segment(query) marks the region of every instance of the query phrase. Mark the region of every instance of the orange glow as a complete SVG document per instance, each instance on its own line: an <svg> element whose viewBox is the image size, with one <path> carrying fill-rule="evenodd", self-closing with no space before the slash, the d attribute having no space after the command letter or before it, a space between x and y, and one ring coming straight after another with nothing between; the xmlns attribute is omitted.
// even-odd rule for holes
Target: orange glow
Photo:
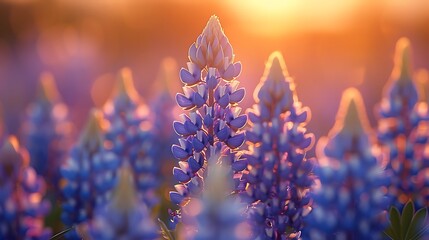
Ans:
<svg viewBox="0 0 429 240"><path fill-rule="evenodd" d="M15 137L17 136L10 136L8 139L8 141L14 149L16 151L20 150L19 149L19 143L17 138Z"/></svg>
<svg viewBox="0 0 429 240"><path fill-rule="evenodd" d="M255 0L247 0L245 1L228 1L234 11L236 11L239 18L246 24L243 24L249 31L266 35L280 35L286 32L298 32L312 30L335 30L344 27L350 19L351 13L355 13L362 1L350 0L346 1L336 0L325 1L317 0L271 0L267 1Z"/></svg>
<svg viewBox="0 0 429 240"><path fill-rule="evenodd" d="M101 107L105 104L108 99L110 95L110 92L112 92L112 87L110 87L114 84L115 80L112 74L104 74L100 76L94 81L94 82L91 89L91 96L94 103L96 107Z"/></svg>

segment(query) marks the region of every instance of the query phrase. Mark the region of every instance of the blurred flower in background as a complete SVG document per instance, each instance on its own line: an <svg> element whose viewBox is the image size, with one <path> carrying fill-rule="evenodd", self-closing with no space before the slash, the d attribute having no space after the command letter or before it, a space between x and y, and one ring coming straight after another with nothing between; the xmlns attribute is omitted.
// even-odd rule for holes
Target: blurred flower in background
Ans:
<svg viewBox="0 0 429 240"><path fill-rule="evenodd" d="M230 195L234 188L234 183L230 177L231 173L231 169L227 166L217 164L217 161L212 159L209 164L210 171L205 179L205 190L200 197L191 198L188 204L182 208L183 227L180 228L183 239L201 240L212 240L223 239L240 240L253 239L251 226L245 221L244 211L246 206L236 198Z"/></svg>
<svg viewBox="0 0 429 240"><path fill-rule="evenodd" d="M14 136L10 136L4 143L0 151L0 239L49 239L51 235L51 231L44 227L44 216L49 212L50 208L49 202L43 199L46 191L46 186L44 181L30 165L30 160L27 151L20 147L17 140Z"/></svg>
<svg viewBox="0 0 429 240"><path fill-rule="evenodd" d="M383 151L385 153L387 169L393 171L392 183L389 188L389 192L394 198L394 205L400 209L409 201L413 201L417 209L428 206L429 202L429 154L428 150L429 144L428 124L429 120L428 106L422 95L427 87L423 85L423 89L419 91L417 82L413 77L414 71L412 67L411 48L409 40L405 38L398 39L396 48L395 65L389 81L385 87L382 100L378 109L379 113L378 137Z"/></svg>
<svg viewBox="0 0 429 240"><path fill-rule="evenodd" d="M126 164L120 169L119 180L112 197L108 204L99 207L95 214L95 217L87 224L80 226L79 231L84 239L90 238L91 239L109 240L120 239L139 239L144 240L159 239L159 231L157 227L150 217L150 212L145 205L140 204L138 195L135 186L133 174L130 168Z"/></svg>
<svg viewBox="0 0 429 240"><path fill-rule="evenodd" d="M62 103L52 75L49 73L43 73L40 78L37 98L27 109L26 120L23 125L22 130L24 144L28 150L31 160L30 164L35 169L38 174L43 176L47 182L49 191L52 199L59 200L60 196L58 183L60 179L60 167L64 161L69 147L73 128L72 124L69 120L68 109L66 105Z"/></svg>
<svg viewBox="0 0 429 240"><path fill-rule="evenodd" d="M82 131L79 141L75 145L70 152L70 156L61 168L63 201L62 208L61 220L66 226L70 227L88 220L92 219L95 209L105 203L110 199L111 191L117 183L116 173L120 166L120 159L115 153L109 150L104 147L104 133L102 127L101 112L93 110L90 114L86 127ZM74 231L68 234L68 239L80 239Z"/></svg>
<svg viewBox="0 0 429 240"><path fill-rule="evenodd" d="M298 239L304 226L303 218L309 214L311 209L310 189L314 182L315 176L312 171L315 160L306 158L306 153L314 144L314 134L306 132L306 125L311 116L310 109L303 107L297 96L294 82L288 73L281 53L275 52L270 55L263 77L253 95L256 103L248 113L252 128L246 131L246 139L250 142L247 156L249 172L243 177L248 183L245 199L250 202L249 216L255 238L266 239Z"/></svg>
<svg viewBox="0 0 429 240"><path fill-rule="evenodd" d="M161 163L156 155L154 136L152 130L153 125L149 115L149 108L142 100L134 87L133 81L130 69L126 68L120 70L115 91L104 107L104 116L109 124L105 133L106 147L115 153L120 160L121 164L129 164L133 174L139 194L140 199L146 203L149 207L155 206L158 202L158 198L156 195L156 189L160 183L160 179L157 178L159 169Z"/></svg>
<svg viewBox="0 0 429 240"><path fill-rule="evenodd" d="M387 211L390 205L387 189L390 179L389 171L384 171L372 149L372 145L374 140L370 129L363 100L358 90L349 87L343 94L334 126L327 137L320 139L318 143L318 160L320 165L314 170L320 181L313 194L314 208L307 221L307 227L303 232L306 238L318 240L319 239L382 239L382 232L387 225Z"/></svg>

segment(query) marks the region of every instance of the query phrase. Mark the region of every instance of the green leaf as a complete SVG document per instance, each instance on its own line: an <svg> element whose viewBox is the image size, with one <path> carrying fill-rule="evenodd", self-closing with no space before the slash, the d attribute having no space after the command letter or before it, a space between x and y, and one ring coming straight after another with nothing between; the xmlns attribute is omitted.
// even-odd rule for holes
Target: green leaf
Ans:
<svg viewBox="0 0 429 240"><path fill-rule="evenodd" d="M428 232L428 227L429 227L426 223L427 219L427 209L425 208L421 208L423 209L418 210L414 216L413 217L410 226L410 228L406 236L406 239L415 240L417 240L422 239L423 235L427 232Z"/></svg>
<svg viewBox="0 0 429 240"><path fill-rule="evenodd" d="M175 239L171 233L170 231L162 220L158 218L159 225L161 229L161 233L163 238L169 240L175 240Z"/></svg>
<svg viewBox="0 0 429 240"><path fill-rule="evenodd" d="M397 239L394 231L391 225L387 226L389 227L384 231L384 234L388 236L390 239L395 239L393 240Z"/></svg>
<svg viewBox="0 0 429 240"><path fill-rule="evenodd" d="M409 201L404 208L402 212L401 223L401 239L408 239L406 237L409 230L410 224L414 215L414 205L412 201Z"/></svg>
<svg viewBox="0 0 429 240"><path fill-rule="evenodd" d="M395 240L401 240L401 217L399 212L397 208L392 206L389 212L389 219L391 224L390 225L392 235L393 233L392 239Z"/></svg>

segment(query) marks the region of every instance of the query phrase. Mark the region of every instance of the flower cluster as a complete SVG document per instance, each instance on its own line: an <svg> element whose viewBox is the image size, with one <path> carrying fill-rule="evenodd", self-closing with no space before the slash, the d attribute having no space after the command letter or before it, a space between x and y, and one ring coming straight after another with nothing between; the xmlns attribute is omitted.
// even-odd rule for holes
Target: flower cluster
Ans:
<svg viewBox="0 0 429 240"><path fill-rule="evenodd" d="M215 163L218 161L214 160L209 162L210 171L205 179L205 190L200 197L190 199L189 203L182 208L182 216L184 225L182 229L183 238L193 240L211 240L224 239L239 240L252 239L250 225L245 222L244 211L246 206L239 202L238 198L234 198L230 194L233 189L233 183L230 177L231 168Z"/></svg>
<svg viewBox="0 0 429 240"><path fill-rule="evenodd" d="M56 192L59 191L59 186L51 186L51 184L58 183L60 178L59 169L65 157L69 142L69 138L72 130L72 126L68 119L68 109L60 100L59 94L52 76L48 73L41 74L40 85L38 91L38 96L35 102L30 105L27 110L27 120L24 124L23 129L23 142L30 154L31 164L39 175L43 175L47 181L50 189Z"/></svg>
<svg viewBox="0 0 429 240"><path fill-rule="evenodd" d="M51 234L49 229L44 228L43 223L43 218L49 210L49 203L43 200L46 186L43 180L29 164L28 153L23 149L18 146L18 142L15 137L9 137L5 142L0 150L0 239L49 239Z"/></svg>
<svg viewBox="0 0 429 240"><path fill-rule="evenodd" d="M288 75L282 55L278 52L274 52L270 57L263 77L254 94L256 103L248 113L252 128L245 133L249 144L249 151L246 155L249 172L244 176L248 184L246 197L250 202L249 212L250 221L254 230L255 238L266 239L289 239L298 238L303 227L303 219L311 210L311 201L309 191L314 181L313 166L315 161L306 158L306 153L312 146L314 142L314 135L306 132L306 125L310 118L310 110L298 101L293 81Z"/></svg>
<svg viewBox="0 0 429 240"><path fill-rule="evenodd" d="M378 129L378 136L381 147L385 155L387 168L393 172L392 182L389 188L389 193L395 197L393 205L401 209L403 205L410 200L414 201L417 208L423 207L429 205L429 180L426 175L429 170L429 156L426 149L429 143L429 133L428 135L429 124L428 103L424 101L419 101L418 90L417 85L412 77L413 73L410 62L410 44L408 39L402 38L397 42L396 52L395 67L392 73L390 81L386 85L383 98L378 110L380 114Z"/></svg>
<svg viewBox="0 0 429 240"><path fill-rule="evenodd" d="M159 166L155 160L153 142L153 135L151 131L152 126L148 118L148 107L142 103L138 94L134 87L130 69L125 68L121 70L116 90L116 94L107 102L104 108L104 113L105 117L110 124L105 135L106 139L106 145L120 158L121 164L129 163L133 171L134 179L141 198L149 207L154 206L158 201L154 191L158 184L158 181L156 177Z"/></svg>
<svg viewBox="0 0 429 240"><path fill-rule="evenodd" d="M304 232L311 239L381 239L383 230L386 226L386 211L390 202L387 196L387 187L389 183L389 177L388 172L383 171L373 151L369 126L362 98L359 92L354 88L346 90L343 94L334 127L329 133L327 138L320 139L318 143L318 158L320 165L314 170L320 179L321 186L315 189L313 213L309 215L308 225Z"/></svg>
<svg viewBox="0 0 429 240"><path fill-rule="evenodd" d="M132 173L126 163L121 169L118 183L115 189L111 199L107 204L99 207L96 211L93 219L86 224L80 232L84 236L88 236L92 239L106 240L125 239L129 239L150 240L159 238L159 234L158 229L155 224L150 218L150 214L145 205L140 204L136 191Z"/></svg>
<svg viewBox="0 0 429 240"><path fill-rule="evenodd" d="M238 87L239 82L235 79L241 72L241 62L234 62L234 57L231 45L224 33L216 16L211 16L203 32L191 46L189 50L189 56L190 62L186 63L188 67L180 69L180 78L184 85L183 89L184 93L176 95L176 101L181 108L189 111L189 115L181 114L182 121L175 121L173 125L174 129L179 136L179 145L172 145L173 156L179 160L179 167L173 168L173 174L180 183L175 186L176 191L170 192L170 197L173 203L181 205L188 201L191 196L199 196L204 187L204 177L207 173L207 163L211 156L223 153L223 157L216 160L232 168L231 176L235 181L235 190L243 189L240 172L246 167L247 163L237 150L243 144L245 137L242 129L246 123L247 117L241 113L241 109L237 105L244 98L245 90ZM178 220L176 214L174 219Z"/></svg>
<svg viewBox="0 0 429 240"><path fill-rule="evenodd" d="M69 226L75 225L92 218L94 209L107 201L110 192L116 184L116 172L120 165L120 161L116 154L104 148L103 141L103 133L100 125L101 113L94 110L90 115L89 119L85 128L82 133L79 141L71 150L69 157L61 169L63 180L62 190L64 198L62 209L62 219L63 223ZM68 235L69 239L77 238L78 236L73 232Z"/></svg>

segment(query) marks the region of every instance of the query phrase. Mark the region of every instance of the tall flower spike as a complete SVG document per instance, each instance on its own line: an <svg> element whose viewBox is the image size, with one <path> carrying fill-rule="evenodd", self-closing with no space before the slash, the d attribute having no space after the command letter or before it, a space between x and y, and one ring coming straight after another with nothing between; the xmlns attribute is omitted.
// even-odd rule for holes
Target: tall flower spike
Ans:
<svg viewBox="0 0 429 240"><path fill-rule="evenodd" d="M320 165L315 171L320 180L319 188L315 189L314 196L314 208L307 221L308 225L305 229L304 234L309 239L380 239L387 222L386 215L390 202L387 196L387 187L389 179L388 173L383 171L371 149L371 136L362 98L357 89L349 88L343 94L335 125L326 138L318 140L318 158Z"/></svg>
<svg viewBox="0 0 429 240"><path fill-rule="evenodd" d="M385 157L386 167L394 173L389 188L389 193L394 197L393 204L400 209L410 200L414 201L416 208L426 207L429 203L429 181L425 174L429 171L429 157L426 149L429 142L429 137L427 133L429 117L427 107L427 103L419 100L417 84L412 78L413 73L410 63L410 55L411 49L409 40L405 38L401 38L397 43L395 63L395 67L390 80L385 87L385 93L380 105L380 117L378 121L378 135L380 146Z"/></svg>
<svg viewBox="0 0 429 240"><path fill-rule="evenodd" d="M252 127L246 133L249 144L249 150L246 156L249 163L249 172L244 176L248 183L246 198L249 200L249 217L255 234L254 238L265 239L292 239L299 238L303 225L303 219L311 210L311 202L309 191L314 181L314 176L312 172L314 160L306 158L306 152L314 145L314 135L306 132L306 125L310 118L310 110L306 107L302 107L297 98L293 81L289 76L282 56L280 52L273 52L270 57L263 76L255 91L254 96L256 104L248 112Z"/></svg>
<svg viewBox="0 0 429 240"><path fill-rule="evenodd" d="M49 239L51 234L49 229L44 228L43 223L43 219L49 210L49 203L43 200L45 192L45 184L43 180L29 164L29 160L24 149L20 148L16 137L9 137L5 142L0 150L0 239Z"/></svg>
<svg viewBox="0 0 429 240"><path fill-rule="evenodd" d="M173 129L172 123L176 118L178 116L179 108L176 104L174 97L172 93L179 88L174 86L179 84L174 84L177 79L177 62L172 58L165 58L161 63L159 74L153 87L157 94L152 101L151 106L151 110L154 121L152 131L154 134L154 146L157 158L157 164L161 167L157 177L163 179L161 188L159 187L161 200L160 216L166 223L169 216L167 211L173 207L173 205L167 193L171 186L176 182L171 174L171 170L174 166L175 162L171 160L174 159L171 151L165 151L176 141L177 137Z"/></svg>
<svg viewBox="0 0 429 240"><path fill-rule="evenodd" d="M72 125L68 118L68 108L62 103L52 75L48 73L43 73L40 78L40 83L37 98L27 109L27 119L23 127L23 135L24 143L30 155L31 163L37 173L45 177L52 193L52 189L58 194L59 186L54 185L58 183L60 178L59 169L64 159L69 146L72 129Z"/></svg>
<svg viewBox="0 0 429 240"><path fill-rule="evenodd" d="M101 126L101 113L96 110L92 110L84 130L82 132L79 140L72 149L66 162L61 169L61 174L63 178L63 183L62 190L64 198L62 216L63 223L70 226L80 223L92 218L94 210L96 207L106 202L112 189L116 183L116 172L120 165L120 161L116 154L106 149L103 144L103 134ZM74 232L68 234L68 239L80 239L76 233Z"/></svg>
<svg viewBox="0 0 429 240"><path fill-rule="evenodd" d="M96 212L94 217L87 225L87 232L91 239L109 240L120 239L140 239L142 240L159 239L159 233L155 224L150 218L148 210L144 204L140 204L135 187L132 170L126 164L121 169L119 178L119 182L116 187L111 199L107 204L99 207Z"/></svg>
<svg viewBox="0 0 429 240"><path fill-rule="evenodd" d="M223 164L232 167L231 177L235 179L235 190L241 190L245 187L241 183L241 171L245 169L247 162L243 159L238 149L244 143L244 134L242 130L248 118L242 114L238 104L244 98L245 90L238 87L239 82L235 79L241 71L241 64L235 61L231 45L224 33L216 16L212 16L201 34L189 49L189 56L190 62L186 63L188 67L180 69L180 78L184 85L183 92L176 95L176 101L181 108L190 112L181 116L182 120L174 122L173 126L179 137L179 145L172 145L173 156L179 160L179 167L173 168L173 174L180 183L175 185L176 191L170 192L170 197L173 203L183 205L192 196L199 196L204 187L203 180L207 173L206 164L212 155L221 153L225 156L220 160ZM174 212L174 220L179 218Z"/></svg>
<svg viewBox="0 0 429 240"><path fill-rule="evenodd" d="M246 206L239 202L238 199L230 196L234 186L232 180L229 175L231 170L230 168L216 163L216 160L209 163L210 171L205 182L207 190L203 192L202 196L197 198L192 198L187 205L182 208L183 212L183 221L184 225L182 233L184 239L199 240L209 240L226 239L237 240L252 239L250 225L246 223L243 212Z"/></svg>
<svg viewBox="0 0 429 240"><path fill-rule="evenodd" d="M402 38L398 40L396 47L395 60L395 65L390 78L384 89L383 96L379 109L380 115L379 137L382 141L391 137L395 137L401 134L405 134L408 135L413 127L417 124L417 119L414 111L414 107L418 100L418 94L416 86L412 77L412 72L410 56L411 54L411 48L409 40L405 38Z"/></svg>
<svg viewBox="0 0 429 240"><path fill-rule="evenodd" d="M104 110L104 115L110 124L106 134L106 140L107 144L118 157L122 164L128 162L131 166L136 184L137 188L140 193L142 200L151 207L158 201L154 192L158 184L156 176L158 170L158 166L155 162L153 143L153 134L150 132L152 127L150 120L148 118L148 108L141 100L134 86L131 72L128 68L124 68L120 72L115 92L111 99L106 104Z"/></svg>

